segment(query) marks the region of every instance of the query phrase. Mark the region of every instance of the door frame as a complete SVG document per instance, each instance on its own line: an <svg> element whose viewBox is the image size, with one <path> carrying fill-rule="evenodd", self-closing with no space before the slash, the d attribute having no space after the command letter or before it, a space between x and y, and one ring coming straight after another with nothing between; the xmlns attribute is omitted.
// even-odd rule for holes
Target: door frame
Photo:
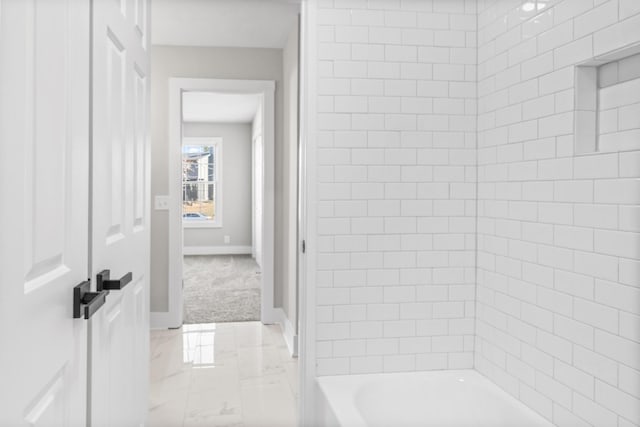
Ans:
<svg viewBox="0 0 640 427"><path fill-rule="evenodd" d="M261 293L261 322L265 324L277 323L278 317L274 306L275 194L275 80L238 80L199 78L171 78L169 82L169 163L168 167L169 189L169 260L168 264L169 288L168 327L179 328L183 323L183 243L181 170L182 120L182 93L191 91L206 92L261 95L261 103L263 114L262 129L264 150L263 155L263 219Z"/></svg>
<svg viewBox="0 0 640 427"><path fill-rule="evenodd" d="M300 246L305 242L305 250L298 248L298 285L299 381L299 413L300 425L316 425L320 422L317 418L318 387L316 381L316 305L317 237L318 208L317 185L317 162L318 130L317 118L318 78L318 47L317 21L318 9L317 0L302 0L301 5L300 23L299 72L300 121L299 138L299 189L298 236Z"/></svg>

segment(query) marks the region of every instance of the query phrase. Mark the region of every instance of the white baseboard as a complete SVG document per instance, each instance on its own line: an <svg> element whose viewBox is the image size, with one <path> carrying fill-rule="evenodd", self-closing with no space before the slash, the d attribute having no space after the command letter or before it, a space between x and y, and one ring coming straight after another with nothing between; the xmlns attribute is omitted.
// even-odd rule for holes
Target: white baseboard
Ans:
<svg viewBox="0 0 640 427"><path fill-rule="evenodd" d="M191 246L183 248L183 255L230 255L251 254L252 250L251 246Z"/></svg>
<svg viewBox="0 0 640 427"><path fill-rule="evenodd" d="M172 327L171 317L169 312L150 312L150 329L154 330L163 329L168 329Z"/></svg>
<svg viewBox="0 0 640 427"><path fill-rule="evenodd" d="M281 327L284 339L290 354L293 358L298 356L298 338L294 328L292 324L286 315L282 308L275 308L274 311L277 319L276 321Z"/></svg>

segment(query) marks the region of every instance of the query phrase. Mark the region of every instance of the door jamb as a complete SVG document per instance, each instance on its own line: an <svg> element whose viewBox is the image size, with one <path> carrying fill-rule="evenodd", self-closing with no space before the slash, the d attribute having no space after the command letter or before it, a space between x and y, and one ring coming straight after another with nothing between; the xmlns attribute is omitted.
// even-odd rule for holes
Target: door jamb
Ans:
<svg viewBox="0 0 640 427"><path fill-rule="evenodd" d="M306 250L301 255L301 246L299 250L298 280L299 334L299 413L300 425L318 425L316 404L318 389L316 385L316 292L316 279L315 275L317 262L316 248L317 244L317 213L318 209L316 167L318 130L316 101L318 96L317 81L318 77L317 68L318 57L317 14L318 5L316 0L302 0L301 5L300 34L300 117L299 187L300 206L299 219L299 242L305 241Z"/></svg>
<svg viewBox="0 0 640 427"><path fill-rule="evenodd" d="M274 323L278 320L274 306L274 278L275 174L275 82L270 80L239 80L192 78L171 78L169 82L169 220L169 258L168 327L182 327L183 319L183 244L181 170L182 108L181 102L182 93L192 91L203 91L222 93L255 94L261 95L263 114L262 130L264 147L263 154L263 203L262 274L261 321L265 324Z"/></svg>

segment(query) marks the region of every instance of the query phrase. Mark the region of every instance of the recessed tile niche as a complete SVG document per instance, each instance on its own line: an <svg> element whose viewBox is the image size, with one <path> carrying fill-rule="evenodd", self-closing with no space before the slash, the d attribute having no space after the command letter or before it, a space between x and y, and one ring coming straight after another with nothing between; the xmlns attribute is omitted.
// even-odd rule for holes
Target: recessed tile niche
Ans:
<svg viewBox="0 0 640 427"><path fill-rule="evenodd" d="M606 62L601 61L596 65L576 66L575 95L575 142L576 154L584 154L596 152L613 152L640 149L640 53L636 53Z"/></svg>

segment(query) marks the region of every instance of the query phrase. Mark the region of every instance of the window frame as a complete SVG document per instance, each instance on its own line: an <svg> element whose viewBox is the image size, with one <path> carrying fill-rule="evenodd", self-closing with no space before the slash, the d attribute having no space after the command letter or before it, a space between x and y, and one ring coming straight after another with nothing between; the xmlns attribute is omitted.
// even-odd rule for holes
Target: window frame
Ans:
<svg viewBox="0 0 640 427"><path fill-rule="evenodd" d="M184 220L184 192L182 193L181 212L182 223L184 228L223 228L223 186L222 182L223 148L223 137L182 137L181 153L185 146L210 146L214 147L215 155L215 167L214 171L215 179L215 196L213 200L215 208L215 216L213 220L195 221ZM181 181L183 190L186 182L183 177Z"/></svg>

